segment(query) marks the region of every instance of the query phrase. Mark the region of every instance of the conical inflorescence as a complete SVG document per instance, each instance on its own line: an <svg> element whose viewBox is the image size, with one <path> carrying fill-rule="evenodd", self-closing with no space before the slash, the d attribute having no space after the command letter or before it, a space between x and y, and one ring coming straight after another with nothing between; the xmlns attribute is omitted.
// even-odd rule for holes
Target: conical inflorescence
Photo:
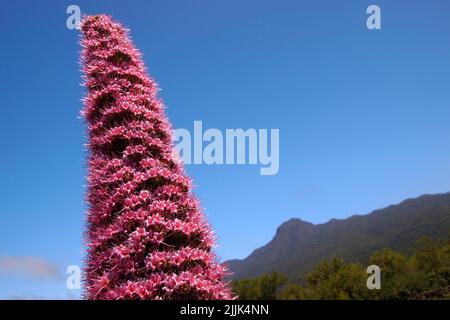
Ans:
<svg viewBox="0 0 450 320"><path fill-rule="evenodd" d="M106 15L84 17L82 24L82 60L87 92L83 114L88 126L88 183L87 200L88 204L86 237L87 253L84 271L85 295L86 299L232 299L229 288L223 281L225 270L218 262L212 250L214 237L196 199L191 192L191 181L184 173L183 166L173 149L170 125L164 113L163 103L157 97L157 86L147 74L139 52L133 45L125 29Z"/></svg>

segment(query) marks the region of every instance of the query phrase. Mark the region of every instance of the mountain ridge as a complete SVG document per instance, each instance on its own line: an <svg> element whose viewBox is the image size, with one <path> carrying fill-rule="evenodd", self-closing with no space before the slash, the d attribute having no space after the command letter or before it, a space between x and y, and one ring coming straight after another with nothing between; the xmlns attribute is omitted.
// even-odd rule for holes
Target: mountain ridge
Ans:
<svg viewBox="0 0 450 320"><path fill-rule="evenodd" d="M284 273L292 280L301 281L306 272L323 259L338 256L348 261L364 261L375 251L385 247L401 251L412 247L419 237L425 235L435 238L445 236L450 228L450 192L437 194L425 194L415 198L409 198L381 209L376 209L365 215L353 215L343 219L331 219L325 223L313 224L298 218L291 218L277 227L274 237L266 244L254 250L250 255L243 259L234 259L224 262L233 274L229 279L254 277L266 272L276 271Z"/></svg>

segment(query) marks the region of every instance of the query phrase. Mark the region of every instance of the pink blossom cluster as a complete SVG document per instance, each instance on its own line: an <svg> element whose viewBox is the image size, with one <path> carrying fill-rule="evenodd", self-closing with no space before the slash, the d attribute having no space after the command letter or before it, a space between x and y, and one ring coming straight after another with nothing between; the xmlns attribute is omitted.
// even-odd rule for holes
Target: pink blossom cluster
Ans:
<svg viewBox="0 0 450 320"><path fill-rule="evenodd" d="M88 204L86 239L88 250L85 268L85 296L89 299L228 299L233 298L228 287L223 280L226 270L217 260L212 250L215 240L209 225L201 211L199 203L192 193L191 181L185 174L182 164L174 153L171 138L171 126L165 115L163 102L157 97L158 88L156 84L146 73L139 51L135 49L125 29L109 17L99 15L85 17L82 24L83 38L81 42L83 48L82 59L87 93L83 113L88 125L88 191L86 196Z"/></svg>

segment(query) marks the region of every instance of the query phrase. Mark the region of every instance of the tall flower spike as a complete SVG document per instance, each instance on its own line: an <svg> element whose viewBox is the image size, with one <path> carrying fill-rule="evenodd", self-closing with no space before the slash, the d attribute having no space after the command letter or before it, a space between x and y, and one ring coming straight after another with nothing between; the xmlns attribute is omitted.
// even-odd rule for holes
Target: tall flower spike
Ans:
<svg viewBox="0 0 450 320"><path fill-rule="evenodd" d="M163 103L157 98L157 85L147 75L139 51L135 49L124 28L106 15L84 17L82 24L82 59L87 91L83 113L88 126L88 191L86 196L88 204L86 237L87 255L84 271L85 297L91 299L232 299L229 288L222 280L226 271L218 262L212 250L214 239L212 232L202 213L198 202L192 194L190 180L185 175L182 165L173 153L170 125L164 113Z"/></svg>

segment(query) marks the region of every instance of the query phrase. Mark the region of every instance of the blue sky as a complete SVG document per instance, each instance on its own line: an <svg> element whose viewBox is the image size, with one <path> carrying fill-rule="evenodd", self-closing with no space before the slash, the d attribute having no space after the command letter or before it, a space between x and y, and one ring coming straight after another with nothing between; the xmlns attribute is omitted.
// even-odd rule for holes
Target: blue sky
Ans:
<svg viewBox="0 0 450 320"><path fill-rule="evenodd" d="M82 263L83 249L81 241L85 206L83 200L85 168L84 123L78 117L84 92L80 84L78 32L66 28L66 6L76 3L85 14L109 13L129 28L135 44L142 52L149 71L160 85L170 119L176 128L192 128L194 120L202 120L204 128L280 128L280 170L276 176L260 176L258 166L221 166L191 165L186 168L196 183L195 190L219 239L218 253L223 259L242 258L271 239L278 225L294 216L315 223L360 214L423 194L450 191L450 26L448 1L356 1L297 1L231 0L161 1L62 1L28 2L19 0L4 3L0 12L1 109L0 126L1 141L0 274L0 297L59 298L77 297L79 292L65 289L65 266ZM366 28L366 9L369 4L378 4L382 11L382 30L370 31Z"/></svg>

